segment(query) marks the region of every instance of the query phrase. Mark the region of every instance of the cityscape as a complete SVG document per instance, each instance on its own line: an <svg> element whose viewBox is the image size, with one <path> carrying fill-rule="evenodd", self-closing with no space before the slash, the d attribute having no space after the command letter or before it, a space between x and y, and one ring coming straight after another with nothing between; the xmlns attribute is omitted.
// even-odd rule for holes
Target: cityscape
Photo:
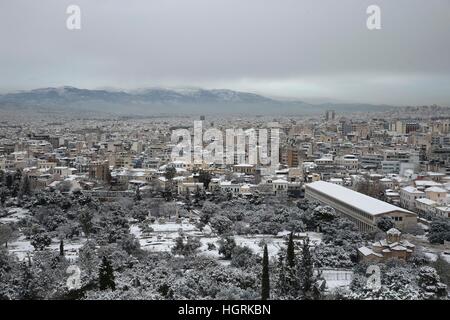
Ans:
<svg viewBox="0 0 450 320"><path fill-rule="evenodd" d="M128 70L103 71L104 80L123 77L123 81L102 81L90 75L89 67L73 67L69 73L52 58L43 63L26 55L23 62L37 73L27 78L19 66L10 68L11 48L0 54L0 65L6 76L0 82L0 300L181 300L185 301L228 300L448 300L450 296L450 99L446 78L450 73L449 48L442 46L442 65L415 65L414 56L409 60L417 75L427 69L426 81L413 79L406 91L402 70L384 83L364 82L359 61L349 65L361 79L359 90L336 86L323 94L338 92L349 97L317 98L319 93L297 81L299 95L291 89L290 77L282 86L258 77L249 87L244 80L236 80L206 60L201 70L217 70L217 81L205 75L189 78L181 72L192 73L193 60L181 58L178 72L185 82L141 81L138 76L146 72L161 78L158 62L166 58L153 56L156 62L143 63L140 72L120 52L104 53L105 66L119 54ZM186 304L177 314L212 317L215 310ZM99 32L84 15L67 34ZM81 2L65 14L88 14L97 6ZM230 314L255 314L254 306L225 309ZM103 62L86 59L101 74ZM255 312L270 314L270 305L260 305ZM138 86L132 86L127 76L134 70ZM395 67L388 58L379 69ZM380 26L366 32L386 32ZM7 4L16 13L21 5ZM39 78L42 63L47 76ZM85 46L87 56L97 52ZM423 96L415 85L424 84ZM167 61L178 55L168 52ZM137 8L147 8L143 1ZM364 3L362 17L367 17ZM373 95L363 96L373 88ZM431 91L437 99L428 98Z"/></svg>

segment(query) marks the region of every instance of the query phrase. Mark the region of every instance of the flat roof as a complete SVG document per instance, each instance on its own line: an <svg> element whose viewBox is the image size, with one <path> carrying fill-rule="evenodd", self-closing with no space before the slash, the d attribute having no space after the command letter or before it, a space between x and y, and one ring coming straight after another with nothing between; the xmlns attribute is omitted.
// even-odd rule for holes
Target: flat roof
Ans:
<svg viewBox="0 0 450 320"><path fill-rule="evenodd" d="M322 181L317 181L305 185L306 187L318 191L347 204L350 206L363 211L371 215L378 215L395 211L401 211L406 213L415 214L412 212L407 210L368 196L345 187L335 184Z"/></svg>
<svg viewBox="0 0 450 320"><path fill-rule="evenodd" d="M426 205L433 205L437 203L437 202L427 198L420 198L415 200L415 201L422 203Z"/></svg>

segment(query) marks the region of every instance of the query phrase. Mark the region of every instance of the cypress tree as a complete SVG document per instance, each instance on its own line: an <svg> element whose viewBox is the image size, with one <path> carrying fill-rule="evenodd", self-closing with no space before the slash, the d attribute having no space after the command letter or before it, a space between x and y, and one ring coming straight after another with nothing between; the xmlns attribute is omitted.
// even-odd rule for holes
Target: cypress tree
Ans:
<svg viewBox="0 0 450 320"><path fill-rule="evenodd" d="M311 254L309 248L309 239L307 236L303 242L302 250L301 269L301 287L304 294L306 294L310 291L312 287L313 275L313 263Z"/></svg>
<svg viewBox="0 0 450 320"><path fill-rule="evenodd" d="M99 280L100 290L106 290L109 288L113 290L114 292L115 288L115 280L112 266L108 259L104 256L102 259L102 263L99 270Z"/></svg>
<svg viewBox="0 0 450 320"><path fill-rule="evenodd" d="M287 266L293 269L295 266L295 254L293 236L293 232L290 233L287 249L286 261L287 259Z"/></svg>
<svg viewBox="0 0 450 320"><path fill-rule="evenodd" d="M13 176L11 174L8 174L6 175L5 184L8 189L11 189L14 181Z"/></svg>
<svg viewBox="0 0 450 320"><path fill-rule="evenodd" d="M31 266L25 263L20 264L20 274L18 291L19 299L22 300L34 300L38 298L38 291L35 283L35 279L31 270Z"/></svg>
<svg viewBox="0 0 450 320"><path fill-rule="evenodd" d="M296 265L301 266L297 264L297 259L295 253L295 246L293 238L293 232L291 232L287 246L285 271L285 277L286 287L285 291L287 295L293 297L297 297L300 289L300 283L298 275L298 271Z"/></svg>
<svg viewBox="0 0 450 320"><path fill-rule="evenodd" d="M141 201L142 199L141 190L140 192L140 188L139 186L136 188L134 200L137 201Z"/></svg>
<svg viewBox="0 0 450 320"><path fill-rule="evenodd" d="M286 276L286 270L284 264L284 259L283 255L280 250L278 257L278 263L277 268L278 266L278 277L276 285L277 290L279 294L280 295L284 295L286 292L287 287Z"/></svg>
<svg viewBox="0 0 450 320"><path fill-rule="evenodd" d="M21 200L24 195L29 195L31 194L31 190L30 181L27 174L24 174L21 179L19 188L18 193L19 198L20 198Z"/></svg>
<svg viewBox="0 0 450 320"><path fill-rule="evenodd" d="M270 299L270 282L269 269L269 265L268 252L267 245L265 245L264 248L263 258L262 265L262 277L261 282L262 280L261 287L261 299L264 300Z"/></svg>
<svg viewBox="0 0 450 320"><path fill-rule="evenodd" d="M62 238L60 241L59 251L59 255L61 256L64 256L64 243Z"/></svg>

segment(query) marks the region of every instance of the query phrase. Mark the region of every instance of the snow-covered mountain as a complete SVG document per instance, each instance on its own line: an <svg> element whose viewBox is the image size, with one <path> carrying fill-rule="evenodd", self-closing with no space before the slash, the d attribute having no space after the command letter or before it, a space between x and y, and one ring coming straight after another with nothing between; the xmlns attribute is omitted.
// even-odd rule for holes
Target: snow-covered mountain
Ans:
<svg viewBox="0 0 450 320"><path fill-rule="evenodd" d="M267 114L312 113L321 112L331 106L326 104L314 105L299 101L276 100L256 94L223 89L217 89L209 90L196 88L176 89L157 88L143 89L131 91L109 90L89 90L66 86L55 88L43 88L0 95L0 108L12 108L31 109L44 108L48 110L77 110L106 111L116 113L148 114L163 113L236 113Z"/></svg>

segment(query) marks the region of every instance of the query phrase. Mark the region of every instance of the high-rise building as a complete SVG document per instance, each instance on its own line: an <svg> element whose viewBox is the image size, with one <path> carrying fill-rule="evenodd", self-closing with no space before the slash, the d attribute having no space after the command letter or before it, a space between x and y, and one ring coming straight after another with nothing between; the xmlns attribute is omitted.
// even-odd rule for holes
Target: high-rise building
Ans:
<svg viewBox="0 0 450 320"><path fill-rule="evenodd" d="M333 110L327 110L325 114L325 117L326 121L330 121L331 119L331 121L335 120L335 111Z"/></svg>

